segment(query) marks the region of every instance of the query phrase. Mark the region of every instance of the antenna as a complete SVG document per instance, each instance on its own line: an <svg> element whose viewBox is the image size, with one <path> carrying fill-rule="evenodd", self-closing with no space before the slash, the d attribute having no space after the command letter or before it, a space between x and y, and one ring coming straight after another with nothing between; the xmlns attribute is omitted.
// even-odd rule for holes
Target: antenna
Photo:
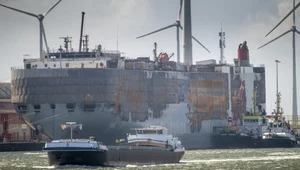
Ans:
<svg viewBox="0 0 300 170"><path fill-rule="evenodd" d="M64 46L66 50L66 52L69 52L69 42L70 44L70 50L72 48L71 45L71 41L72 37L67 37L69 36L65 37L60 37L60 39L64 39L64 40L65 45Z"/></svg>
<svg viewBox="0 0 300 170"><path fill-rule="evenodd" d="M25 14L36 18L39 20L40 34L40 58L44 59L43 50L43 38L44 36L44 40L46 47L47 53L49 53L49 50L46 38L45 31L43 23L44 18L50 13L50 11L54 9L61 1L62 0L60 0L50 8L43 14L35 14L28 12L24 11L14 8L4 5L0 4L0 6L2 6L9 9Z"/></svg>
<svg viewBox="0 0 300 170"><path fill-rule="evenodd" d="M71 143L73 139L73 128L79 127L80 130L82 130L82 126L84 126L82 124L78 124L75 122L66 122L66 124L62 124L61 127L63 130L67 128L68 126L70 129L70 133Z"/></svg>
<svg viewBox="0 0 300 170"><path fill-rule="evenodd" d="M180 61L180 40L179 31L180 29L183 30L183 27L181 25L181 20L180 22L181 17L183 2L184 1L184 2L188 0L182 0L180 0L180 6L178 16L176 22L172 24L162 28L149 33L141 36L137 37L137 39L148 36L149 35L162 31L168 29L172 27L176 27L176 31L177 47L177 62L179 65ZM205 47L193 36L190 37L193 39L204 48L204 49L210 53L210 51ZM190 5L190 0L189 0L188 1L187 4L189 3ZM185 9L184 11L186 11ZM190 64L192 64L191 62ZM184 14L185 16L185 13ZM185 49L185 46L184 47Z"/></svg>
<svg viewBox="0 0 300 170"><path fill-rule="evenodd" d="M83 51L88 52L89 50L88 46L89 44L88 45L89 40L89 36L88 35L84 35L85 40L83 40Z"/></svg>
<svg viewBox="0 0 300 170"><path fill-rule="evenodd" d="M118 48L118 24L117 27L117 53L119 51Z"/></svg>
<svg viewBox="0 0 300 170"><path fill-rule="evenodd" d="M275 38L267 43L258 48L259 49L273 42L291 32L293 33L293 46L292 44L293 52L293 97L292 108L293 120L295 117L297 121L298 110L297 103L297 92L296 68L296 51L295 44L296 46L295 37L295 33L296 33L300 34L300 33L297 29L295 23L296 18L295 14L295 10L300 6L300 1L295 7L295 0L293 0L293 8L277 25L265 36L267 36L273 31L287 18L293 13L293 25L291 29L285 32L279 36ZM295 120L293 123L297 123Z"/></svg>
<svg viewBox="0 0 300 170"><path fill-rule="evenodd" d="M225 64L225 62L224 51L226 47L225 44L225 32L222 31L222 22L221 24L221 32L219 32L219 36L220 38L219 42L220 52L220 64Z"/></svg>
<svg viewBox="0 0 300 170"><path fill-rule="evenodd" d="M280 94L278 88L278 63L280 63L280 61L279 60L275 60L276 66L276 97L277 95L276 102L276 114L279 114L280 112Z"/></svg>
<svg viewBox="0 0 300 170"><path fill-rule="evenodd" d="M61 46L61 44L59 49L60 55L60 68L62 68L62 61L61 63L62 59L62 54L63 50Z"/></svg>
<svg viewBox="0 0 300 170"><path fill-rule="evenodd" d="M157 59L157 44L158 43L154 42L154 47L153 52L154 54L153 61L156 61Z"/></svg>
<svg viewBox="0 0 300 170"><path fill-rule="evenodd" d="M257 89L258 86L255 86L253 93L253 99L252 97L253 101L253 113L256 117L258 113L256 112L257 98L258 98Z"/></svg>

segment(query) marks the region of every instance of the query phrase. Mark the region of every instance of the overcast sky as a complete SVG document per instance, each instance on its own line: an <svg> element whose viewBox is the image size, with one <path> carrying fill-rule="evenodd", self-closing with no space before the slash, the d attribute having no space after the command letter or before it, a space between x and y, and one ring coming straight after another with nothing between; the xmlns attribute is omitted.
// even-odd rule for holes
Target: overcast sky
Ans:
<svg viewBox="0 0 300 170"><path fill-rule="evenodd" d="M292 21L291 16L266 39L265 35L292 9L292 0L192 0L192 27L193 35L197 38L212 52L208 53L193 41L193 61L212 59L219 60L220 52L218 45L218 33L221 28L221 22L226 33L226 42L225 57L228 63L233 63L233 58L237 58L237 46L246 39L250 50L250 62L255 65L264 64L266 68L267 108L268 113L275 107L276 84L275 73L275 64L274 60L278 59L282 62L279 67L279 76L280 80L279 89L282 93L282 103L286 114L291 114L292 106L292 33L257 51L258 47L292 27ZM119 37L119 49L129 57L146 56L152 56L153 43L157 41L159 52L164 51L169 53L176 52L176 27L138 40L136 37L174 23L178 14L179 0L63 0L44 20L45 29L49 47L56 50L64 42L58 37L67 36L72 36L74 49L78 50L81 16L81 12L85 10L85 17L84 32L90 35L90 49L99 43L106 49L116 50L117 46L117 26ZM23 54L28 54L32 57L37 57L39 53L39 30L38 19L0 7L0 55L1 59L0 66L0 82L10 78L10 66L22 66ZM57 0L0 0L2 4L37 14L43 13L54 4ZM299 58L300 52L298 47L297 65L300 64ZM297 26L299 26L300 17L297 11ZM297 36L296 46L299 47L299 36ZM296 72L300 76L300 68ZM298 79L298 92L300 83ZM300 97L298 103L300 109Z"/></svg>

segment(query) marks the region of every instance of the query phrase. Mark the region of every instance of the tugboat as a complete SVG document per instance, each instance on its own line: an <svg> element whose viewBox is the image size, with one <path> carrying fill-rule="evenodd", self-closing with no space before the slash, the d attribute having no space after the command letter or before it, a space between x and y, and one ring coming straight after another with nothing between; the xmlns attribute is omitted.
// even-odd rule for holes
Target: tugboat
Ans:
<svg viewBox="0 0 300 170"><path fill-rule="evenodd" d="M91 137L88 139L72 139L72 132L74 128L79 127L81 130L82 125L75 122L68 122L64 125L62 125L62 129L69 127L71 128L71 139L68 140L64 139L58 140L54 140L45 144L44 151L48 152L48 157L49 165L78 165L101 166L106 166L105 161L106 163L106 153L108 150L106 146L99 142L95 141L95 137Z"/></svg>
<svg viewBox="0 0 300 170"><path fill-rule="evenodd" d="M182 145L180 140L172 135L168 135L166 127L154 126L150 126L145 128L138 128L134 129L136 133L135 135L128 134L126 139L121 139L116 141L119 146L108 146L109 150L108 155L108 164L112 166L121 166L129 164L140 165L150 164L177 163L181 160L185 152L185 149Z"/></svg>
<svg viewBox="0 0 300 170"><path fill-rule="evenodd" d="M285 119L282 115L283 113L282 108L280 112L280 93L277 93L277 111L274 111L272 115L266 115L265 111L259 112L257 110L256 105L257 92L255 87L253 95L253 112L248 112L243 116L242 123L237 129L231 131L229 126L226 130L218 131L214 136L214 143L217 148L265 148L288 147L296 147L298 144L293 130L291 130L290 125Z"/></svg>
<svg viewBox="0 0 300 170"><path fill-rule="evenodd" d="M253 99L253 109L249 112L244 113L240 124L236 126L214 127L213 142L215 148L252 148L263 147L258 145L259 138L262 138L262 129L261 131L262 126L266 126L267 124L266 119L264 118L266 113L264 112L258 112L256 108L257 88L254 88L252 101Z"/></svg>
<svg viewBox="0 0 300 170"><path fill-rule="evenodd" d="M238 133L241 135L245 135L253 138L256 143L257 141L257 146L268 148L269 147L294 147L298 146L298 142L296 138L296 134L295 130L292 130L288 121L287 123L284 116L283 118L283 110L280 105L281 101L281 95L278 90L278 63L281 61L275 60L276 64L276 90L277 88L276 95L276 110L270 115L266 115L265 113L258 115L256 111L256 102L257 92L255 89L253 97L254 115L244 117L243 125Z"/></svg>
<svg viewBox="0 0 300 170"><path fill-rule="evenodd" d="M262 140L265 145L281 147L294 147L298 145L298 143L296 139L296 131L292 130L290 125L289 122L286 122L285 117L281 116L283 115L283 110L280 106L281 98L281 94L277 92L277 102L276 100L277 107L276 111L273 112L271 116L267 116L268 118L268 124L267 126L263 126L263 131Z"/></svg>

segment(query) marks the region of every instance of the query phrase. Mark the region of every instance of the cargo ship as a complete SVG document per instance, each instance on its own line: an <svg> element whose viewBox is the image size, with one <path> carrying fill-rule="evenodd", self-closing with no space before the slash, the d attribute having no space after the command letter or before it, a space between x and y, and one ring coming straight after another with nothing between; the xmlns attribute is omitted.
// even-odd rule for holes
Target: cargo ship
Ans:
<svg viewBox="0 0 300 170"><path fill-rule="evenodd" d="M166 127L172 133L185 138L194 134L198 138L199 132L210 133L215 125L227 125L229 120L234 124L241 120L241 111L254 106L251 101L253 86L258 86L258 90L261 95L257 100L261 110L265 109L265 72L264 67L254 67L250 66L248 58L239 58L235 60L235 65L218 65L214 63L207 65L198 64L189 66L179 65L171 61L162 62L158 60L152 61L148 58L126 59L119 52L105 51L100 46L92 51L76 52L63 50L45 55L45 57L36 59L24 59L24 69L12 68L11 85L12 96L11 100L18 114L35 130L37 135L42 133L52 139L64 138L68 134L56 127L67 120L74 121L80 120L85 126L81 133L76 134L78 138L95 135L98 139L104 136L103 143L110 144L121 136L125 136L131 128L142 127L148 125L160 125ZM183 144L188 148L189 147L183 140Z"/></svg>
<svg viewBox="0 0 300 170"><path fill-rule="evenodd" d="M23 59L24 68L12 67L11 72L11 101L20 117L34 130L36 137L40 138L42 134L51 140L56 139L67 138L70 132L60 130L59 125L67 121L81 122L84 126L83 130L74 129L74 138L86 138L90 136L94 136L106 144L115 144L115 140L126 136L130 129L154 125L166 127L172 133L179 137L186 149L211 147L211 136L214 126L236 124L240 121L243 111L254 107L251 101L253 88L257 86L260 95L256 102L261 110L265 110L265 69L263 65L255 67L250 64L249 51L245 42L239 46L238 55L233 64L227 64L223 61L219 64L214 60L199 61L195 64L175 62L170 60L171 55L165 53L157 54L155 44L153 57L138 57L134 59L126 58L124 54L117 50L115 51L105 50L101 44L92 49L89 48L89 35L82 35L81 29L79 51L72 50L70 37L64 37L64 46L54 51L49 50L46 43L46 51L42 51L42 44L40 48L40 57ZM183 29L189 26L185 24ZM41 37L44 33L42 28Z"/></svg>

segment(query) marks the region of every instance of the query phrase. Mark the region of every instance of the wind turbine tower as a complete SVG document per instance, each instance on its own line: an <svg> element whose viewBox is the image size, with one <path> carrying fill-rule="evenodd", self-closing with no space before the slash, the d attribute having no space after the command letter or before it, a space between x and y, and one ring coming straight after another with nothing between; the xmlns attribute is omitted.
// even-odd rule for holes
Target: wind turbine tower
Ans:
<svg viewBox="0 0 300 170"><path fill-rule="evenodd" d="M16 11L36 18L39 20L40 37L40 58L42 59L44 58L43 51L43 36L45 42L47 53L49 53L49 50L46 38L45 31L43 23L44 18L50 13L50 11L54 9L61 1L62 0L60 0L50 8L43 14L35 14L28 12L24 11L14 8L4 5L0 4L0 6Z"/></svg>
<svg viewBox="0 0 300 170"><path fill-rule="evenodd" d="M177 49L177 62L179 65L180 61L180 37L179 33L180 29L184 31L183 36L184 41L186 41L190 50L189 53L192 54L192 46L191 39L193 39L199 44L207 51L210 53L210 51L191 34L191 4L190 0L186 1L187 0L180 0L180 6L178 16L176 21L172 24L157 30L141 36L137 37L137 39L162 31L168 29L172 27L176 27L176 31ZM181 19L182 7L183 5L183 8L189 8L185 10L184 11L184 20L184 26L182 27L180 19ZM192 61L192 55L185 55L185 52L183 52L184 56L184 62L187 60L185 56L190 56L189 59L190 60ZM186 46L184 44L183 49L185 51ZM184 29L186 25L188 29ZM189 63L192 64L192 63L193 62Z"/></svg>
<svg viewBox="0 0 300 170"><path fill-rule="evenodd" d="M183 21L183 49L184 63L191 65L193 64L193 60L192 45L192 30L191 13L191 0L183 0L183 14L184 12Z"/></svg>
<svg viewBox="0 0 300 170"><path fill-rule="evenodd" d="M298 113L297 102L297 91L296 68L296 50L295 45L296 47L295 39L295 35L296 33L300 34L300 33L297 29L295 23L296 20L295 11L300 5L300 1L295 7L295 0L293 0L293 8L277 25L265 36L267 36L281 24L289 15L293 13L293 25L291 29L285 32L279 36L265 44L258 48L259 49L265 46L282 37L291 32L293 33L293 42L292 46L293 52L293 95L292 108L293 120L293 124L297 124L298 123L294 121L298 119L297 117Z"/></svg>

